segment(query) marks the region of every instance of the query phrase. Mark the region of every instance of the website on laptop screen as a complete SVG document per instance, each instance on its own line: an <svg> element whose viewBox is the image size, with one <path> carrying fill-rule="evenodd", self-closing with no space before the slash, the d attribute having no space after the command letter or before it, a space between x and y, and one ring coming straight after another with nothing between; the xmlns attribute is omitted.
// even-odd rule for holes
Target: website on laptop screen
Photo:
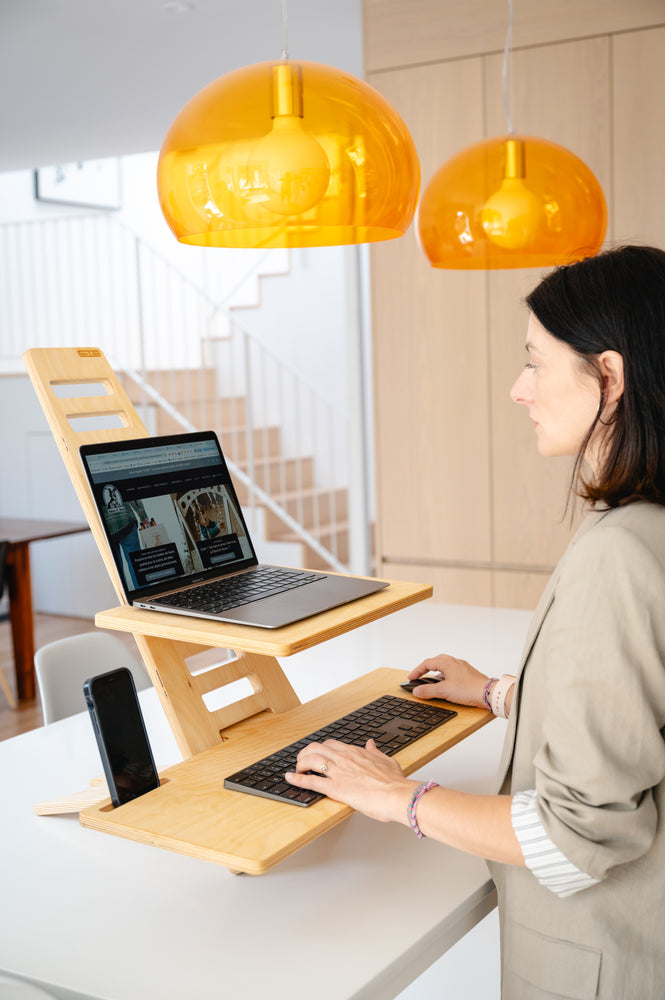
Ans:
<svg viewBox="0 0 665 1000"><path fill-rule="evenodd" d="M214 438L196 439L183 441L172 439L158 445L122 447L99 451L81 448L82 457L115 560L129 596L133 598L183 585L255 564L256 559L224 459Z"/></svg>

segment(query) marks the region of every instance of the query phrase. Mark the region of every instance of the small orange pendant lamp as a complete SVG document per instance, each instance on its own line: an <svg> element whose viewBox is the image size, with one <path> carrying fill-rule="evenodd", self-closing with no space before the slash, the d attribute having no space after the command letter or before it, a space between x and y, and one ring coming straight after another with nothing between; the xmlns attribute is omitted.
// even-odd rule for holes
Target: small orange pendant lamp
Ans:
<svg viewBox="0 0 665 1000"><path fill-rule="evenodd" d="M214 81L193 97L172 123L162 146L157 171L159 199L165 219L179 242L201 246L241 248L305 247L362 243L399 237L407 230L414 215L420 187L420 170L415 145L404 123L392 106L367 83L345 72L314 62L292 62L286 57L280 61L260 63L236 70Z"/></svg>
<svg viewBox="0 0 665 1000"><path fill-rule="evenodd" d="M602 189L591 170L575 155L560 145L536 137L510 134L477 143L461 151L439 169L424 190L418 210L417 227L419 245L434 268L479 269L541 267L568 263L597 253L602 246L607 224L607 209Z"/></svg>
<svg viewBox="0 0 665 1000"><path fill-rule="evenodd" d="M421 248L434 268L479 269L544 267L569 263L595 254L601 249L607 226L607 209L602 189L592 171L573 153L561 146L541 138L514 134L507 99L508 58L511 52L513 3L509 0L509 17L502 72L503 98L510 134L479 142L459 152L436 172L423 192L418 210L417 235Z"/></svg>

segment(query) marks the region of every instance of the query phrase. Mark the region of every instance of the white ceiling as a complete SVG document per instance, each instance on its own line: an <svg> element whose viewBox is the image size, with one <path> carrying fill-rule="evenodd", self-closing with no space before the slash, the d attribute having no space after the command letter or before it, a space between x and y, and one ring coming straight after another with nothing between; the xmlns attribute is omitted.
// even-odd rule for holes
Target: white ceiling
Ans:
<svg viewBox="0 0 665 1000"><path fill-rule="evenodd" d="M0 0L0 170L6 171L159 149L174 115L201 87L232 69L252 63L281 57L283 44L282 0ZM362 76L362 0L287 0L288 49L291 57L326 63Z"/></svg>

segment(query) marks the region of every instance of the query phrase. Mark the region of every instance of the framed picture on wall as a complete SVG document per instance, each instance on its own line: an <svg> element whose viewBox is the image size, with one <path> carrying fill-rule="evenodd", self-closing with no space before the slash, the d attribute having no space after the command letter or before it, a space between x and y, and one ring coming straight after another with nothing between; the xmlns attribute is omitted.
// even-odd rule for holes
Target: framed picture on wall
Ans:
<svg viewBox="0 0 665 1000"><path fill-rule="evenodd" d="M118 158L107 158L43 167L35 170L35 196L36 200L112 210L121 208L120 167Z"/></svg>

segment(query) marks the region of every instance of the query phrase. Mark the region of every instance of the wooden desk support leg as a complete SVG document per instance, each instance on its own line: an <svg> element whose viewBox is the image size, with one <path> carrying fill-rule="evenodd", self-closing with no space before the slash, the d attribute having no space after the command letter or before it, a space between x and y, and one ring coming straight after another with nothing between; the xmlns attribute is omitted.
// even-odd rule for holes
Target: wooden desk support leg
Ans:
<svg viewBox="0 0 665 1000"><path fill-rule="evenodd" d="M201 694L213 689L243 678L248 678L254 694L217 710L213 714L221 731L251 716L267 710L277 713L283 712L302 704L286 677L277 659L273 656L234 650L237 659L223 665L215 670L196 676L195 681Z"/></svg>
<svg viewBox="0 0 665 1000"><path fill-rule="evenodd" d="M9 598L9 612L11 625L17 692L19 701L34 700L36 693L34 667L34 639L29 547L27 543L12 545L7 561Z"/></svg>
<svg viewBox="0 0 665 1000"><path fill-rule="evenodd" d="M275 657L261 654L238 652L236 659L192 676L184 658L192 653L191 643L135 634L135 639L159 697L183 757L192 756L221 742L221 730L262 711L283 712L300 704L298 697L288 681ZM203 700L204 695L242 678L247 678L252 686L253 694L230 705L210 711Z"/></svg>

